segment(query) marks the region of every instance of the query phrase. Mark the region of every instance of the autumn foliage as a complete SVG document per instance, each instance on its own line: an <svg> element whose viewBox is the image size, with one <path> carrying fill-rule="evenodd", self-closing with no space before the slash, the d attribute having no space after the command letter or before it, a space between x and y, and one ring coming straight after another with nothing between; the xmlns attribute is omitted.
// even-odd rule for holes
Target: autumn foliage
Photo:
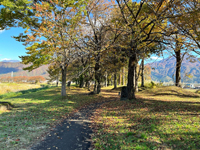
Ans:
<svg viewBox="0 0 200 150"><path fill-rule="evenodd" d="M9 82L24 83L36 83L40 82L40 83L45 81L46 79L42 76L30 76L32 77L24 76L17 76L15 77L2 77L0 78L0 82Z"/></svg>

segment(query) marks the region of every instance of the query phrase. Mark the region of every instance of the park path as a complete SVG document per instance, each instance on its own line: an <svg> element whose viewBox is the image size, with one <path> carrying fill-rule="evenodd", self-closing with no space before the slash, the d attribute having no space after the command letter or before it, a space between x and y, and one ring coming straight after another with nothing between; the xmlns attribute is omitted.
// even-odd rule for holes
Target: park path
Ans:
<svg viewBox="0 0 200 150"><path fill-rule="evenodd" d="M90 129L91 121L88 119L92 116L96 109L100 107L103 103L108 102L113 100L109 100L107 101L91 104L83 108L82 108L72 116L65 120L60 124L56 126L54 130L49 133L43 141L36 145L31 147L31 150L55 150L59 149L60 150L85 150L92 149L91 146L91 134L93 133L91 127Z"/></svg>

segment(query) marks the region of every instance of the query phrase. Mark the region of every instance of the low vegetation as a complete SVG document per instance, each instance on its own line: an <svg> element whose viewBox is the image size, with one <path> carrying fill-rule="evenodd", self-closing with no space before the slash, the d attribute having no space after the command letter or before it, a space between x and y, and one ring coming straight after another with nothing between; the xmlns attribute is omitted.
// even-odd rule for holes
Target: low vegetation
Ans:
<svg viewBox="0 0 200 150"><path fill-rule="evenodd" d="M41 135L45 133L52 127L63 119L70 115L71 112L76 111L76 109L89 103L101 100L99 96L86 95L88 92L83 89L73 88L67 92L68 96L64 98L60 97L60 92L61 92L59 87L52 87L50 88L34 90L29 90L21 92L19 96L5 96L9 94L1 95L0 102L10 102L16 107L11 110L4 111L0 111L0 144L1 150L21 149L26 148L36 141L41 139Z"/></svg>
<svg viewBox="0 0 200 150"><path fill-rule="evenodd" d="M95 149L142 149L173 149L177 150L181 149L199 149L200 145L200 138L199 134L200 130L200 117L200 95L194 92L175 87L166 87L146 88L140 89L139 93L137 93L137 101L120 101L118 93L120 88L114 90L113 87L108 87L102 90L101 95L87 95L88 91L84 89L71 86L71 90L67 90L68 95L63 98L60 95L60 88L58 87L42 88L17 92L19 95L13 95L5 94L0 96L1 102L10 102L15 106L12 110L0 111L0 146L2 150L23 149L25 149L34 143L42 139L50 129L81 107L93 102L102 101L107 101L101 107L96 110L95 115L92 119L94 123L92 125L94 131L93 142Z"/></svg>
<svg viewBox="0 0 200 150"><path fill-rule="evenodd" d="M95 149L105 149L109 150L113 149L132 149L136 150L165 149L172 149L176 150L193 149L195 150L200 148L200 135L199 137L200 129L200 116L200 95L180 88L174 87L160 87L158 88L148 89L141 91L136 95L138 99L137 101L119 101L119 99L116 101L112 101L104 104L97 110L96 115L93 119L94 123L93 125L95 133L93 137Z"/></svg>
<svg viewBox="0 0 200 150"><path fill-rule="evenodd" d="M11 92L15 92L23 90L34 89L32 88L37 88L41 87L40 84L28 84L14 83L0 83L0 95L3 94Z"/></svg>

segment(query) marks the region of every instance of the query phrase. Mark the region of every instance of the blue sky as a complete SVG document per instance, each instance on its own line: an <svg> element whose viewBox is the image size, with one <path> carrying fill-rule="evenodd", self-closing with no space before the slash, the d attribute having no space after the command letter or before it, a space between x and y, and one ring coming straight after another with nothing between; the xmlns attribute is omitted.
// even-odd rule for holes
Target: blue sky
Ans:
<svg viewBox="0 0 200 150"><path fill-rule="evenodd" d="M8 59L15 60L19 60L21 59L17 56L26 55L25 51L26 53L25 46L21 44L23 43L17 41L13 38L12 37L12 36L16 36L20 34L21 33L23 33L23 29L21 28L12 28L8 30L0 30L0 61Z"/></svg>
<svg viewBox="0 0 200 150"><path fill-rule="evenodd" d="M21 28L11 28L8 30L0 30L0 61L7 60L20 60L20 58L18 56L26 55L26 51L25 47L22 43L15 40L12 36L16 36L23 32L24 30ZM152 59L157 61L161 59L163 58L159 58L156 56L152 56Z"/></svg>

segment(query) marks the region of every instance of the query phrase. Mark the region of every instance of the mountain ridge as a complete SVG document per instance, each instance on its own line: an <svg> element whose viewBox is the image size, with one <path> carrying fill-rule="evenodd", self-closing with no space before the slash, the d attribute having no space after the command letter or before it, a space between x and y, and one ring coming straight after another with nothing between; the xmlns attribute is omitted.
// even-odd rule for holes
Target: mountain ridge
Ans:
<svg viewBox="0 0 200 150"><path fill-rule="evenodd" d="M0 62L0 76L3 77L7 76L11 76L11 72L13 72L13 75L16 76L42 76L46 78L47 76L48 78L48 74L46 70L48 69L48 65L44 65L36 69L33 69L35 70L29 72L29 71L24 70L22 69L28 66L26 65L25 65L20 62Z"/></svg>
<svg viewBox="0 0 200 150"><path fill-rule="evenodd" d="M175 73L176 60L175 57L169 57L167 58L156 62L145 64L151 66L151 68L154 68L151 71L151 76L152 80L156 81L160 81L165 82L173 81L173 77ZM190 58L187 54L182 61L181 70L181 76L182 82L193 82L200 83L200 63L199 58L191 57ZM194 77L191 78L187 78L186 74L190 74Z"/></svg>

